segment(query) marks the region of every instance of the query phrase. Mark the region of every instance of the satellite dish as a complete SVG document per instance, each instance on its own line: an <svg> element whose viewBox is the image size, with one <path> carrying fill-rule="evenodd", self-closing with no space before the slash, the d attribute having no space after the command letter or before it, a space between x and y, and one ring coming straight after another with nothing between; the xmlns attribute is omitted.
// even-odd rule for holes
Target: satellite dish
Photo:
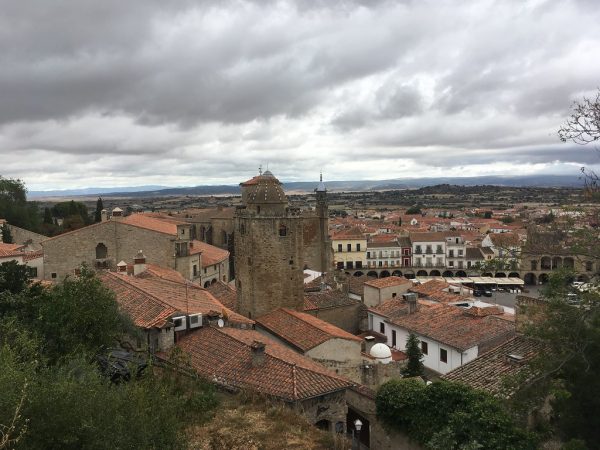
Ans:
<svg viewBox="0 0 600 450"><path fill-rule="evenodd" d="M217 324L219 328L222 328L224 326L224 322L223 319L218 319Z"/></svg>

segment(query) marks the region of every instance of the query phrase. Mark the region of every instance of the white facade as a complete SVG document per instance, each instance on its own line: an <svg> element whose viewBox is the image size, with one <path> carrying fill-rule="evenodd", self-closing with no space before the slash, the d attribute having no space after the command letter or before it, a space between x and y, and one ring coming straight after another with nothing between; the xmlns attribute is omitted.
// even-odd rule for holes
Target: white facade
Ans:
<svg viewBox="0 0 600 450"><path fill-rule="evenodd" d="M417 333L414 333L421 342L422 351L424 342L427 348L427 353L423 352L424 356L423 362L424 366L440 373L445 374L454 369L461 366L474 359L478 356L478 346L472 347L463 352L452 347ZM369 326L370 330L378 332L386 336L388 346L404 351L405 350L410 331L396 325L390 323L383 317L369 311ZM445 351L445 363L443 353ZM394 343L394 333L395 335L395 346Z"/></svg>
<svg viewBox="0 0 600 450"><path fill-rule="evenodd" d="M423 241L423 242L412 240L412 249L413 257L412 261L414 267L435 268L446 268L446 240L434 241Z"/></svg>

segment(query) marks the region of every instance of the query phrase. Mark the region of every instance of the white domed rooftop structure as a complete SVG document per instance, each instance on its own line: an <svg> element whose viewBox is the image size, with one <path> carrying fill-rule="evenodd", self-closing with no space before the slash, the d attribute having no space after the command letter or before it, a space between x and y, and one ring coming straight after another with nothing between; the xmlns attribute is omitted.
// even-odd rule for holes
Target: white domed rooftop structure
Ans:
<svg viewBox="0 0 600 450"><path fill-rule="evenodd" d="M390 348L385 344L381 343L377 343L372 347L369 354L379 362L383 364L389 364L392 360L392 354Z"/></svg>

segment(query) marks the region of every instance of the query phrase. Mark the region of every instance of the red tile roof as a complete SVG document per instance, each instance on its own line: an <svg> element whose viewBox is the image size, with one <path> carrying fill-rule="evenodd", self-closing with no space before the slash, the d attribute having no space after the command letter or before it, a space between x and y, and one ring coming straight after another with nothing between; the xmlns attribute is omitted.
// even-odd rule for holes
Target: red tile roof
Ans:
<svg viewBox="0 0 600 450"><path fill-rule="evenodd" d="M338 231L333 233L331 237L332 240L361 240L366 239L361 229L357 227L352 228Z"/></svg>
<svg viewBox="0 0 600 450"><path fill-rule="evenodd" d="M184 283L186 281L183 275L176 271L176 270L160 266L153 264L147 264L145 272L143 272L138 276L143 277L141 278L151 276L161 278L168 280L173 281Z"/></svg>
<svg viewBox="0 0 600 450"><path fill-rule="evenodd" d="M475 346L504 336L508 337L515 332L515 324L510 321L493 316L482 317L469 315L462 308L450 305L419 300L419 310L408 315L407 305L399 299L393 299L369 310L375 313L388 318L389 322L410 331L463 351Z"/></svg>
<svg viewBox="0 0 600 450"><path fill-rule="evenodd" d="M229 258L229 252L220 248L206 243L201 241L193 240L190 244L190 254L194 254L201 253L202 268L221 263Z"/></svg>
<svg viewBox="0 0 600 450"><path fill-rule="evenodd" d="M309 314L303 313L285 308L279 308L256 319L256 323L273 334L289 343L301 351L306 352L331 339L344 339L361 343L361 338L353 335L331 324Z"/></svg>
<svg viewBox="0 0 600 450"><path fill-rule="evenodd" d="M119 220L119 222L138 227L166 234L177 235L177 225L185 224L185 222L178 221L174 219L169 219L153 217L142 213L132 214Z"/></svg>
<svg viewBox="0 0 600 450"><path fill-rule="evenodd" d="M0 242L0 257L5 257L22 256L23 252L21 251L24 246L20 244L14 244L4 243Z"/></svg>
<svg viewBox="0 0 600 450"><path fill-rule="evenodd" d="M39 251L28 252L24 252L23 255L23 261L25 262L33 260L38 258L42 258L44 255L43 250L37 250Z"/></svg>
<svg viewBox="0 0 600 450"><path fill-rule="evenodd" d="M410 288L409 291L415 293L419 294L421 296L429 297L430 295L438 293L446 289L450 286L447 282L440 280L436 280L434 279L421 284L416 285Z"/></svg>
<svg viewBox="0 0 600 450"><path fill-rule="evenodd" d="M113 289L117 285L121 285L120 290L121 295L128 301L127 297L131 291L142 292L176 311L183 313L225 313L231 322L250 325L253 321L227 308L206 290L196 285L152 276L135 277L120 273L105 272L102 277L103 282ZM121 303L119 293L116 299Z"/></svg>
<svg viewBox="0 0 600 450"><path fill-rule="evenodd" d="M411 284L412 286L412 281L403 277L392 276L388 277L370 280L363 283L365 284L379 289L407 284Z"/></svg>
<svg viewBox="0 0 600 450"><path fill-rule="evenodd" d="M522 335L518 335L462 366L444 375L444 379L451 381L465 384L477 389L485 390L499 397L508 398L514 393L514 389L505 383L507 377L521 376L525 375L526 380L535 374L528 362L538 354L546 350L546 346L541 342ZM511 359L508 355L514 355L523 359Z"/></svg>
<svg viewBox="0 0 600 450"><path fill-rule="evenodd" d="M247 388L288 401L296 401L311 398L346 389L354 385L350 381L329 371L314 361L301 355L270 338L254 330L245 330L230 328L203 327L193 333L187 334L180 339L178 346L190 356L190 364L198 373L212 381L237 388ZM265 351L263 363L253 365L253 343L258 341L265 344Z"/></svg>
<svg viewBox="0 0 600 450"><path fill-rule="evenodd" d="M207 289L211 294L225 306L230 309L235 310L236 305L237 301L237 294L236 289L229 285L220 281L211 284Z"/></svg>

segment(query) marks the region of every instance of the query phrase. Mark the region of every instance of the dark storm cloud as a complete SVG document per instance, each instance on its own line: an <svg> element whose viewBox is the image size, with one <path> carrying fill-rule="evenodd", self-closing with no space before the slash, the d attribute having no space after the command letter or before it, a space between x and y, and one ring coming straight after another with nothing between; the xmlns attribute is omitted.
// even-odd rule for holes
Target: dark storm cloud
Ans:
<svg viewBox="0 0 600 450"><path fill-rule="evenodd" d="M192 177L231 180L255 171L259 164L270 162L287 179L308 178L326 166L339 177L374 178L392 161L416 164L424 171L429 167L465 167L480 164L497 165L596 164L594 151L557 145L556 131L567 115L570 102L599 87L600 12L593 1L516 0L455 2L451 1L264 1L68 0L24 2L0 0L0 151L4 176L19 176L55 188L70 182L65 168L90 174L90 184L122 184L123 177L137 178L136 185L157 175L175 184L188 183Z"/></svg>

